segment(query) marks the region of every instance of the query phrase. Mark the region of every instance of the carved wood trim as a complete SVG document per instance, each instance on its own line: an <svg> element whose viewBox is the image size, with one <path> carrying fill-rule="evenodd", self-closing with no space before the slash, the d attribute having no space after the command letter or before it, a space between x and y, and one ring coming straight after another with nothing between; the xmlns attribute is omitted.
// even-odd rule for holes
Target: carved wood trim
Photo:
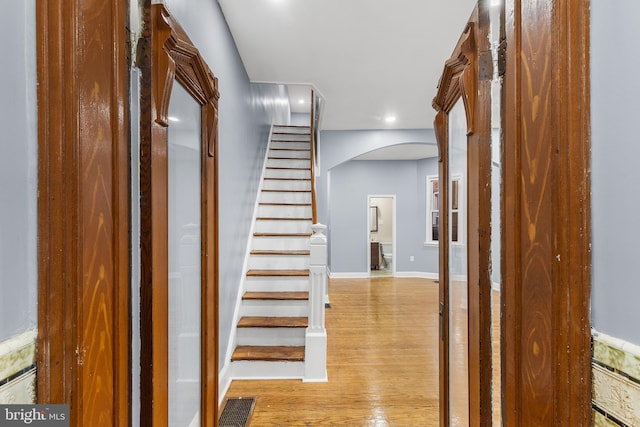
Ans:
<svg viewBox="0 0 640 427"><path fill-rule="evenodd" d="M475 71L477 67L476 60L477 55L476 48L475 34L476 22L469 22L466 26L451 57L445 63L443 72L438 87L437 93L432 103L433 108L437 111L443 111L448 114L453 107L460 96L462 96L467 117L468 136L473 132L474 115L476 99L476 86L477 74Z"/></svg>
<svg viewBox="0 0 640 427"><path fill-rule="evenodd" d="M155 18L156 28L154 32L154 45L159 47L154 53L156 64L154 75L158 84L154 86L155 98L156 121L163 126L169 126L167 117L172 86L175 78L179 81L197 102L203 105L214 99L219 100L218 84L216 79L183 29L164 6L158 6Z"/></svg>
<svg viewBox="0 0 640 427"><path fill-rule="evenodd" d="M70 424L74 426L99 425L128 425L130 418L130 363L129 200L129 114L127 42L128 2L120 0L107 3L96 1L51 1L37 0L36 5L36 44L38 71L38 313L38 399L40 403L65 403L71 405Z"/></svg>
<svg viewBox="0 0 640 427"><path fill-rule="evenodd" d="M145 8L145 29L138 53L142 73L141 96L141 249L142 263L141 286L141 339L142 343L141 362L141 384L142 406L140 423L144 426L166 426L168 410L168 332L167 207L168 159L167 148L168 110L174 80L178 81L201 106L202 173L201 178L202 230L202 293L201 310L202 316L201 359L202 363L201 418L203 426L214 426L217 421L218 369L218 250L217 159L218 127L218 82L189 38L164 5L146 3Z"/></svg>

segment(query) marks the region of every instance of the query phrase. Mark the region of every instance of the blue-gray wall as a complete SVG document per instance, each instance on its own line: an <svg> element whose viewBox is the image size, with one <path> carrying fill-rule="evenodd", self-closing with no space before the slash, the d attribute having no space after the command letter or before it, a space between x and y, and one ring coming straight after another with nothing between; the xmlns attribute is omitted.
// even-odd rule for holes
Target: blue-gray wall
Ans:
<svg viewBox="0 0 640 427"><path fill-rule="evenodd" d="M397 273L437 273L437 246L424 246L426 231L425 207L426 189L426 175L436 174L437 168L437 159L419 161L349 161L331 169L331 209L329 214L330 232L329 238L330 252L329 266L332 273L368 274L369 268L367 262L368 240L367 220L369 195L396 195L396 251L394 260ZM409 261L410 256L415 257L413 262Z"/></svg>
<svg viewBox="0 0 640 427"><path fill-rule="evenodd" d="M37 322L37 135L35 32L35 0L0 0L0 39L5 41L3 51L3 64L0 68L0 128L2 132L0 144L0 341L35 327Z"/></svg>
<svg viewBox="0 0 640 427"><path fill-rule="evenodd" d="M638 262L640 258L640 199L637 186L640 182L640 147L637 124L640 117L640 82L633 73L640 68L637 43L640 33L637 18L640 14L640 2L633 0L591 0L591 95L592 137L592 252L593 261L592 300L592 324L598 331L640 345L640 311L637 306L640 299L640 286L638 282Z"/></svg>
<svg viewBox="0 0 640 427"><path fill-rule="evenodd" d="M233 317L253 212L271 122L289 123L290 117L286 87L280 86L251 84L221 10L217 2L210 0L168 0L165 4L185 30L219 81L220 98L219 105L219 267L219 297L220 365L225 363L228 342L233 326Z"/></svg>
<svg viewBox="0 0 640 427"><path fill-rule="evenodd" d="M408 143L423 143L433 146L437 144L433 129L421 129L417 130L380 130L320 131L319 159L320 173L317 184L318 221L328 225L329 248L329 260L332 273L363 273L368 272L366 249L366 228L367 194L412 194L410 204L421 211L421 220L414 220L412 243L405 242L400 236L406 234L398 229L396 247L396 272L410 271L415 272L437 273L438 261L438 253L437 246L423 246L426 235L426 175L437 175L437 164L435 159L419 161L401 161L395 165L400 169L396 172L392 171L384 184L373 187L363 182L359 186L354 186L355 182L348 183L358 194L358 206L354 212L344 207L342 199L347 197L342 191L345 177L351 173L360 174L359 179L364 179L365 171L349 171L351 166L363 169L363 164L371 161L350 161L355 157L386 146ZM339 242L346 240L340 234L343 230L350 235L355 234L355 230L345 230L345 223L360 227L358 253L352 253L353 258L337 260L346 252ZM397 198L398 219L409 205ZM405 169L412 170L409 182L404 182ZM407 265L410 254L417 260ZM374 161L373 165L383 165L386 161ZM349 247L354 248L358 244L349 240ZM347 203L355 203L355 197ZM411 190L402 187L411 186ZM422 247L418 248L418 239ZM378 180L374 175L371 180Z"/></svg>

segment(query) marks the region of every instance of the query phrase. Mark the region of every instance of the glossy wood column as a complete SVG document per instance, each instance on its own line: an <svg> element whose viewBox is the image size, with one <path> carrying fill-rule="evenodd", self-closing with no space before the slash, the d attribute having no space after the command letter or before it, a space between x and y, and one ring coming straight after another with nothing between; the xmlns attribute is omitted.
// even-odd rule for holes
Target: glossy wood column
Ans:
<svg viewBox="0 0 640 427"><path fill-rule="evenodd" d="M546 0L533 2L506 0L506 77L503 94L504 163L503 236L502 348L504 425L590 426L591 396L590 363L590 276L589 117L589 0Z"/></svg>
<svg viewBox="0 0 640 427"><path fill-rule="evenodd" d="M129 425L130 365L129 198L129 136L127 34L127 2L123 0L106 2L95 0L38 0L36 4L37 22L38 110L38 327L38 402L43 403L60 403L71 404L71 426Z"/></svg>

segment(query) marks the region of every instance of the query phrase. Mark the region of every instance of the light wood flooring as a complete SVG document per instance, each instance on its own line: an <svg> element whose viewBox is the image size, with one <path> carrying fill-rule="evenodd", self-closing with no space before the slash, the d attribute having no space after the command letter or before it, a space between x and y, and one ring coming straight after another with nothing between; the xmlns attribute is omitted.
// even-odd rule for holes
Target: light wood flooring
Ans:
<svg viewBox="0 0 640 427"><path fill-rule="evenodd" d="M372 278L330 280L329 291L332 308L326 310L326 325L328 337L327 366L329 381L325 383L304 383L299 380L265 381L233 381L225 397L258 397L251 423L251 427L276 426L376 426L437 426L439 419L438 384L438 286L434 281L425 279Z"/></svg>
<svg viewBox="0 0 640 427"><path fill-rule="evenodd" d="M438 384L439 367L438 356L438 284L426 279L371 278L330 280L329 287L332 308L326 310L326 325L328 337L327 367L329 383L304 383L299 380L275 381L233 381L225 397L258 397L251 425L255 427L279 426L283 427L306 426L360 426L383 427L392 426L421 427L438 426L439 415ZM494 371L494 425L500 425L499 372L499 292L493 292ZM463 413L467 408L463 392L451 396L452 424L465 425L467 421L456 417L456 413ZM466 340L466 329L454 322L453 341ZM466 372L456 369L452 382L466 385ZM454 292L454 306L464 313L463 295Z"/></svg>

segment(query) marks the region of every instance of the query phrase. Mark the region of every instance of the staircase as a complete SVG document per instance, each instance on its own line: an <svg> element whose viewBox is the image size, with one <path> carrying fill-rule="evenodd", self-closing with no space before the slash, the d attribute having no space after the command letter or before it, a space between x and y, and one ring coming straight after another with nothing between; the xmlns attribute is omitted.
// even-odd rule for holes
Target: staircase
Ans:
<svg viewBox="0 0 640 427"><path fill-rule="evenodd" d="M236 347L230 359L234 378L305 378L305 346L309 323L309 293L311 284L310 263L310 239L312 232L312 177L310 128L297 126L274 126L269 146L249 258L236 335Z"/></svg>

